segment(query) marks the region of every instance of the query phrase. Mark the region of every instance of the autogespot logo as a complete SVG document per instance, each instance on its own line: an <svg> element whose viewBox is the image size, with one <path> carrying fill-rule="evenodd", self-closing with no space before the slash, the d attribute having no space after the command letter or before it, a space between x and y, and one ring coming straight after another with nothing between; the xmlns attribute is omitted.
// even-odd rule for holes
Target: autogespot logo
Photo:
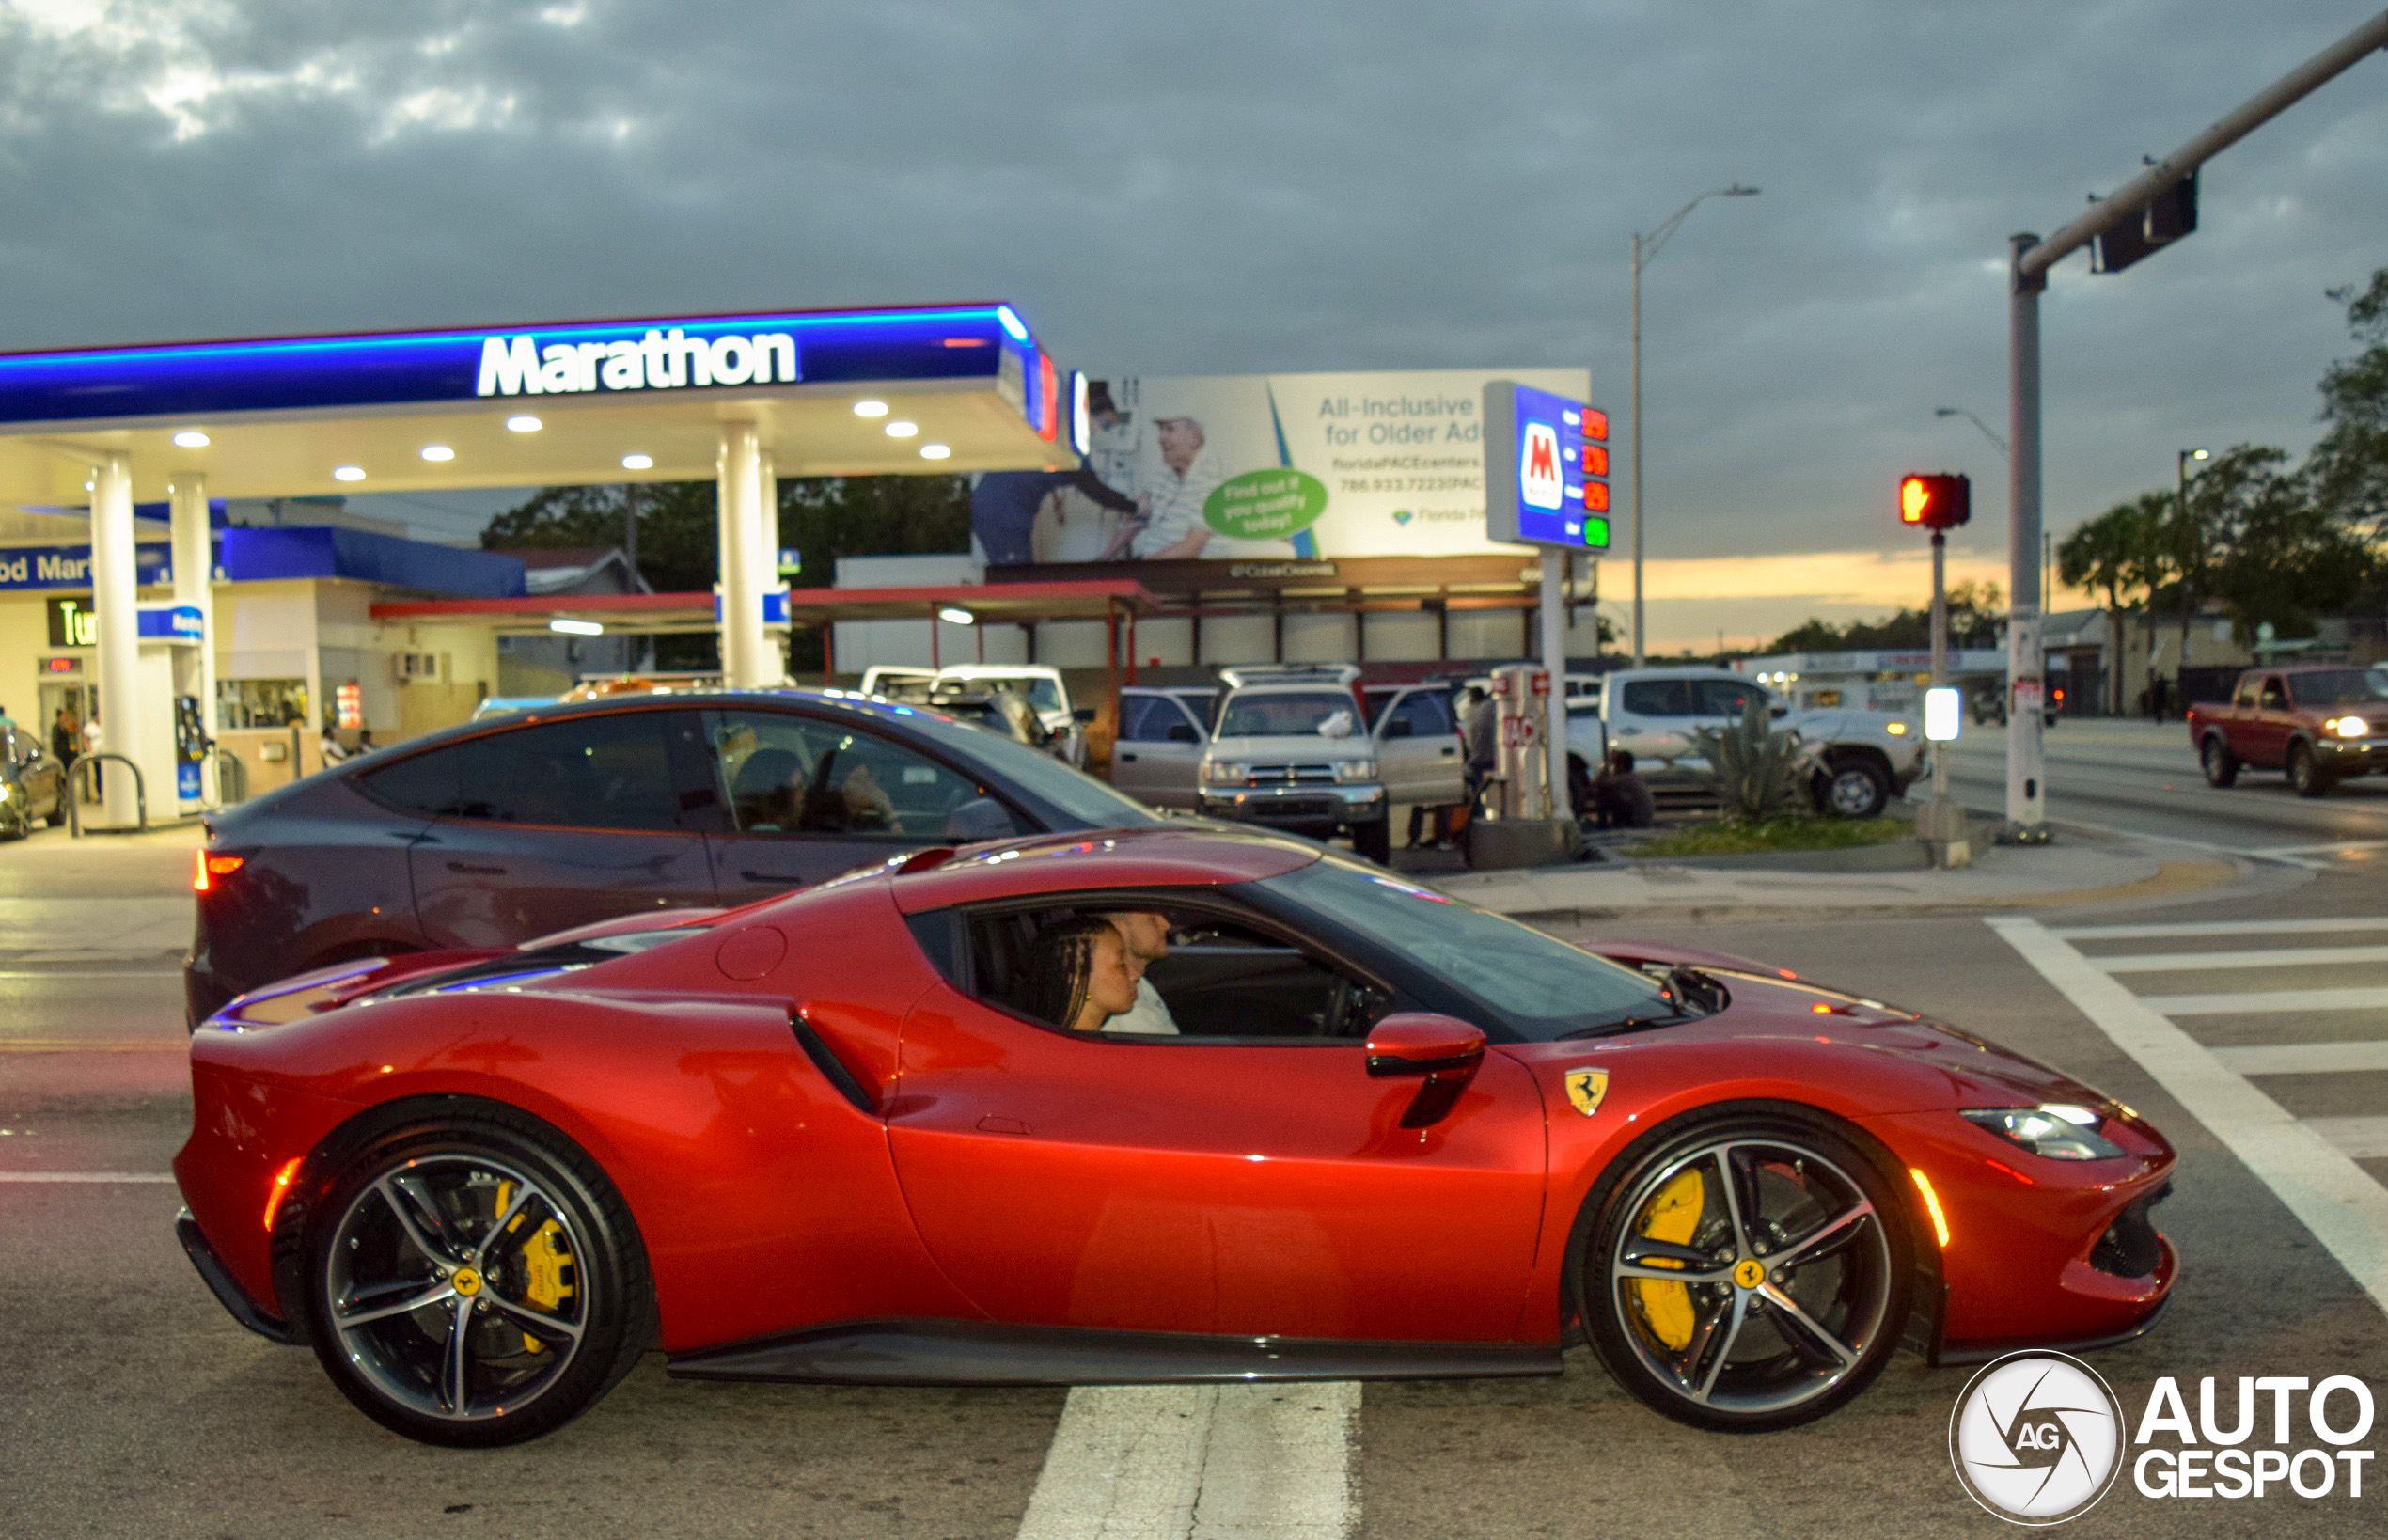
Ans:
<svg viewBox="0 0 2388 1540"><path fill-rule="evenodd" d="M2017 1524L2043 1526L2064 1522L2093 1507L2113 1485L2123 1463L2124 1421L2120 1403L2099 1375L2074 1359L2060 1354L2024 1353L2003 1358L1977 1373L1959 1397L1950 1425L1951 1460L1965 1489L1989 1513Z"/></svg>

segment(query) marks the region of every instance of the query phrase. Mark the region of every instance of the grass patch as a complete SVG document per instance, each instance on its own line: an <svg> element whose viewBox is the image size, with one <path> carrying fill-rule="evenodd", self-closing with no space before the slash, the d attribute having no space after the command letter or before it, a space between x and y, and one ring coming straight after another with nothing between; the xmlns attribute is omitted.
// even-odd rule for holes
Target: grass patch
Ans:
<svg viewBox="0 0 2388 1540"><path fill-rule="evenodd" d="M1632 847L1629 853L1634 857L1703 856L1846 848L1888 843L1915 838L1912 823L1886 818L1860 820L1793 818L1752 824L1709 823L1679 829Z"/></svg>

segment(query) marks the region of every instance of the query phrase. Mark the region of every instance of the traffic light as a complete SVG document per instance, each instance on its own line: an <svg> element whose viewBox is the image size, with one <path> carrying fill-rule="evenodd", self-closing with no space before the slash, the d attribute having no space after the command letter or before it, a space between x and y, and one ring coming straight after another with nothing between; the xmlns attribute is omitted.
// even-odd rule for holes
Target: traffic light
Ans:
<svg viewBox="0 0 2388 1540"><path fill-rule="evenodd" d="M1899 502L1901 520L1906 524L1941 531L1967 524L1970 519L1970 479L1960 473L1909 474L1900 482Z"/></svg>
<svg viewBox="0 0 2388 1540"><path fill-rule="evenodd" d="M2187 176L2159 191L2137 220L2129 219L2094 238L2093 272L2102 274L2119 273L2168 244L2196 230L2198 222L2198 173L2194 169Z"/></svg>

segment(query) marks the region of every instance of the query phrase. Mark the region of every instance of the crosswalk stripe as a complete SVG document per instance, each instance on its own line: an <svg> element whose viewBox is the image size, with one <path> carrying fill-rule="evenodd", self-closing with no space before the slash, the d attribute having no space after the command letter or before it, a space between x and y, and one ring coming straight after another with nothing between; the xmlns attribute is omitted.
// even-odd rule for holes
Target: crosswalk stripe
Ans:
<svg viewBox="0 0 2388 1540"><path fill-rule="evenodd" d="M1344 1540L1357 1531L1359 1511L1354 1447L1360 1396L1357 1382L1305 1384L1081 1387L1071 1391L1018 1533L1020 1540Z"/></svg>
<svg viewBox="0 0 2388 1540"><path fill-rule="evenodd" d="M2388 1116L2337 1116L2308 1119L2306 1123L2351 1159L2388 1159Z"/></svg>
<svg viewBox="0 0 2388 1540"><path fill-rule="evenodd" d="M79 1184L95 1185L126 1184L147 1185L174 1183L176 1179L171 1173L112 1171L0 1171L0 1184Z"/></svg>
<svg viewBox="0 0 2388 1540"><path fill-rule="evenodd" d="M2246 1076L2347 1073L2388 1070L2388 1040L2284 1044L2218 1047L2211 1050L2223 1063Z"/></svg>
<svg viewBox="0 0 2388 1540"><path fill-rule="evenodd" d="M1989 926L2262 1181L2380 1307L2388 1312L2388 1189L2309 1124L2302 1123L2161 1014L2154 1001L2137 996L2028 916L1989 918Z"/></svg>
<svg viewBox="0 0 2388 1540"><path fill-rule="evenodd" d="M2210 993L2141 997L2145 1007L2166 1015L2234 1014L2263 1014L2388 1008L2388 987L2346 987L2336 988ZM2095 967L2096 959L2086 960Z"/></svg>
<svg viewBox="0 0 2388 1540"><path fill-rule="evenodd" d="M2144 953L2089 956L2093 965L2109 973L2190 971L2257 967L2316 966L2388 962L2388 945L2265 949L2199 952Z"/></svg>
<svg viewBox="0 0 2388 1540"><path fill-rule="evenodd" d="M2047 928L2048 935L2068 940L2143 939L2163 937L2227 936L2309 933L2371 932L2388 931L2388 917L2321 917L2311 919L2291 919L2089 925Z"/></svg>

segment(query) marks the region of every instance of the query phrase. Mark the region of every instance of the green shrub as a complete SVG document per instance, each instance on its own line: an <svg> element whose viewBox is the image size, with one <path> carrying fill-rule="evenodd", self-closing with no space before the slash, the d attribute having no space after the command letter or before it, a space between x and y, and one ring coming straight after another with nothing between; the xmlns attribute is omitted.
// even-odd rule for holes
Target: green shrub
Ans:
<svg viewBox="0 0 2388 1540"><path fill-rule="evenodd" d="M1695 734L1716 776L1722 817L1727 823L1759 824L1811 810L1804 785L1808 773L1807 756L1796 734L1773 729L1767 696L1752 691L1740 722L1725 729L1698 729Z"/></svg>

